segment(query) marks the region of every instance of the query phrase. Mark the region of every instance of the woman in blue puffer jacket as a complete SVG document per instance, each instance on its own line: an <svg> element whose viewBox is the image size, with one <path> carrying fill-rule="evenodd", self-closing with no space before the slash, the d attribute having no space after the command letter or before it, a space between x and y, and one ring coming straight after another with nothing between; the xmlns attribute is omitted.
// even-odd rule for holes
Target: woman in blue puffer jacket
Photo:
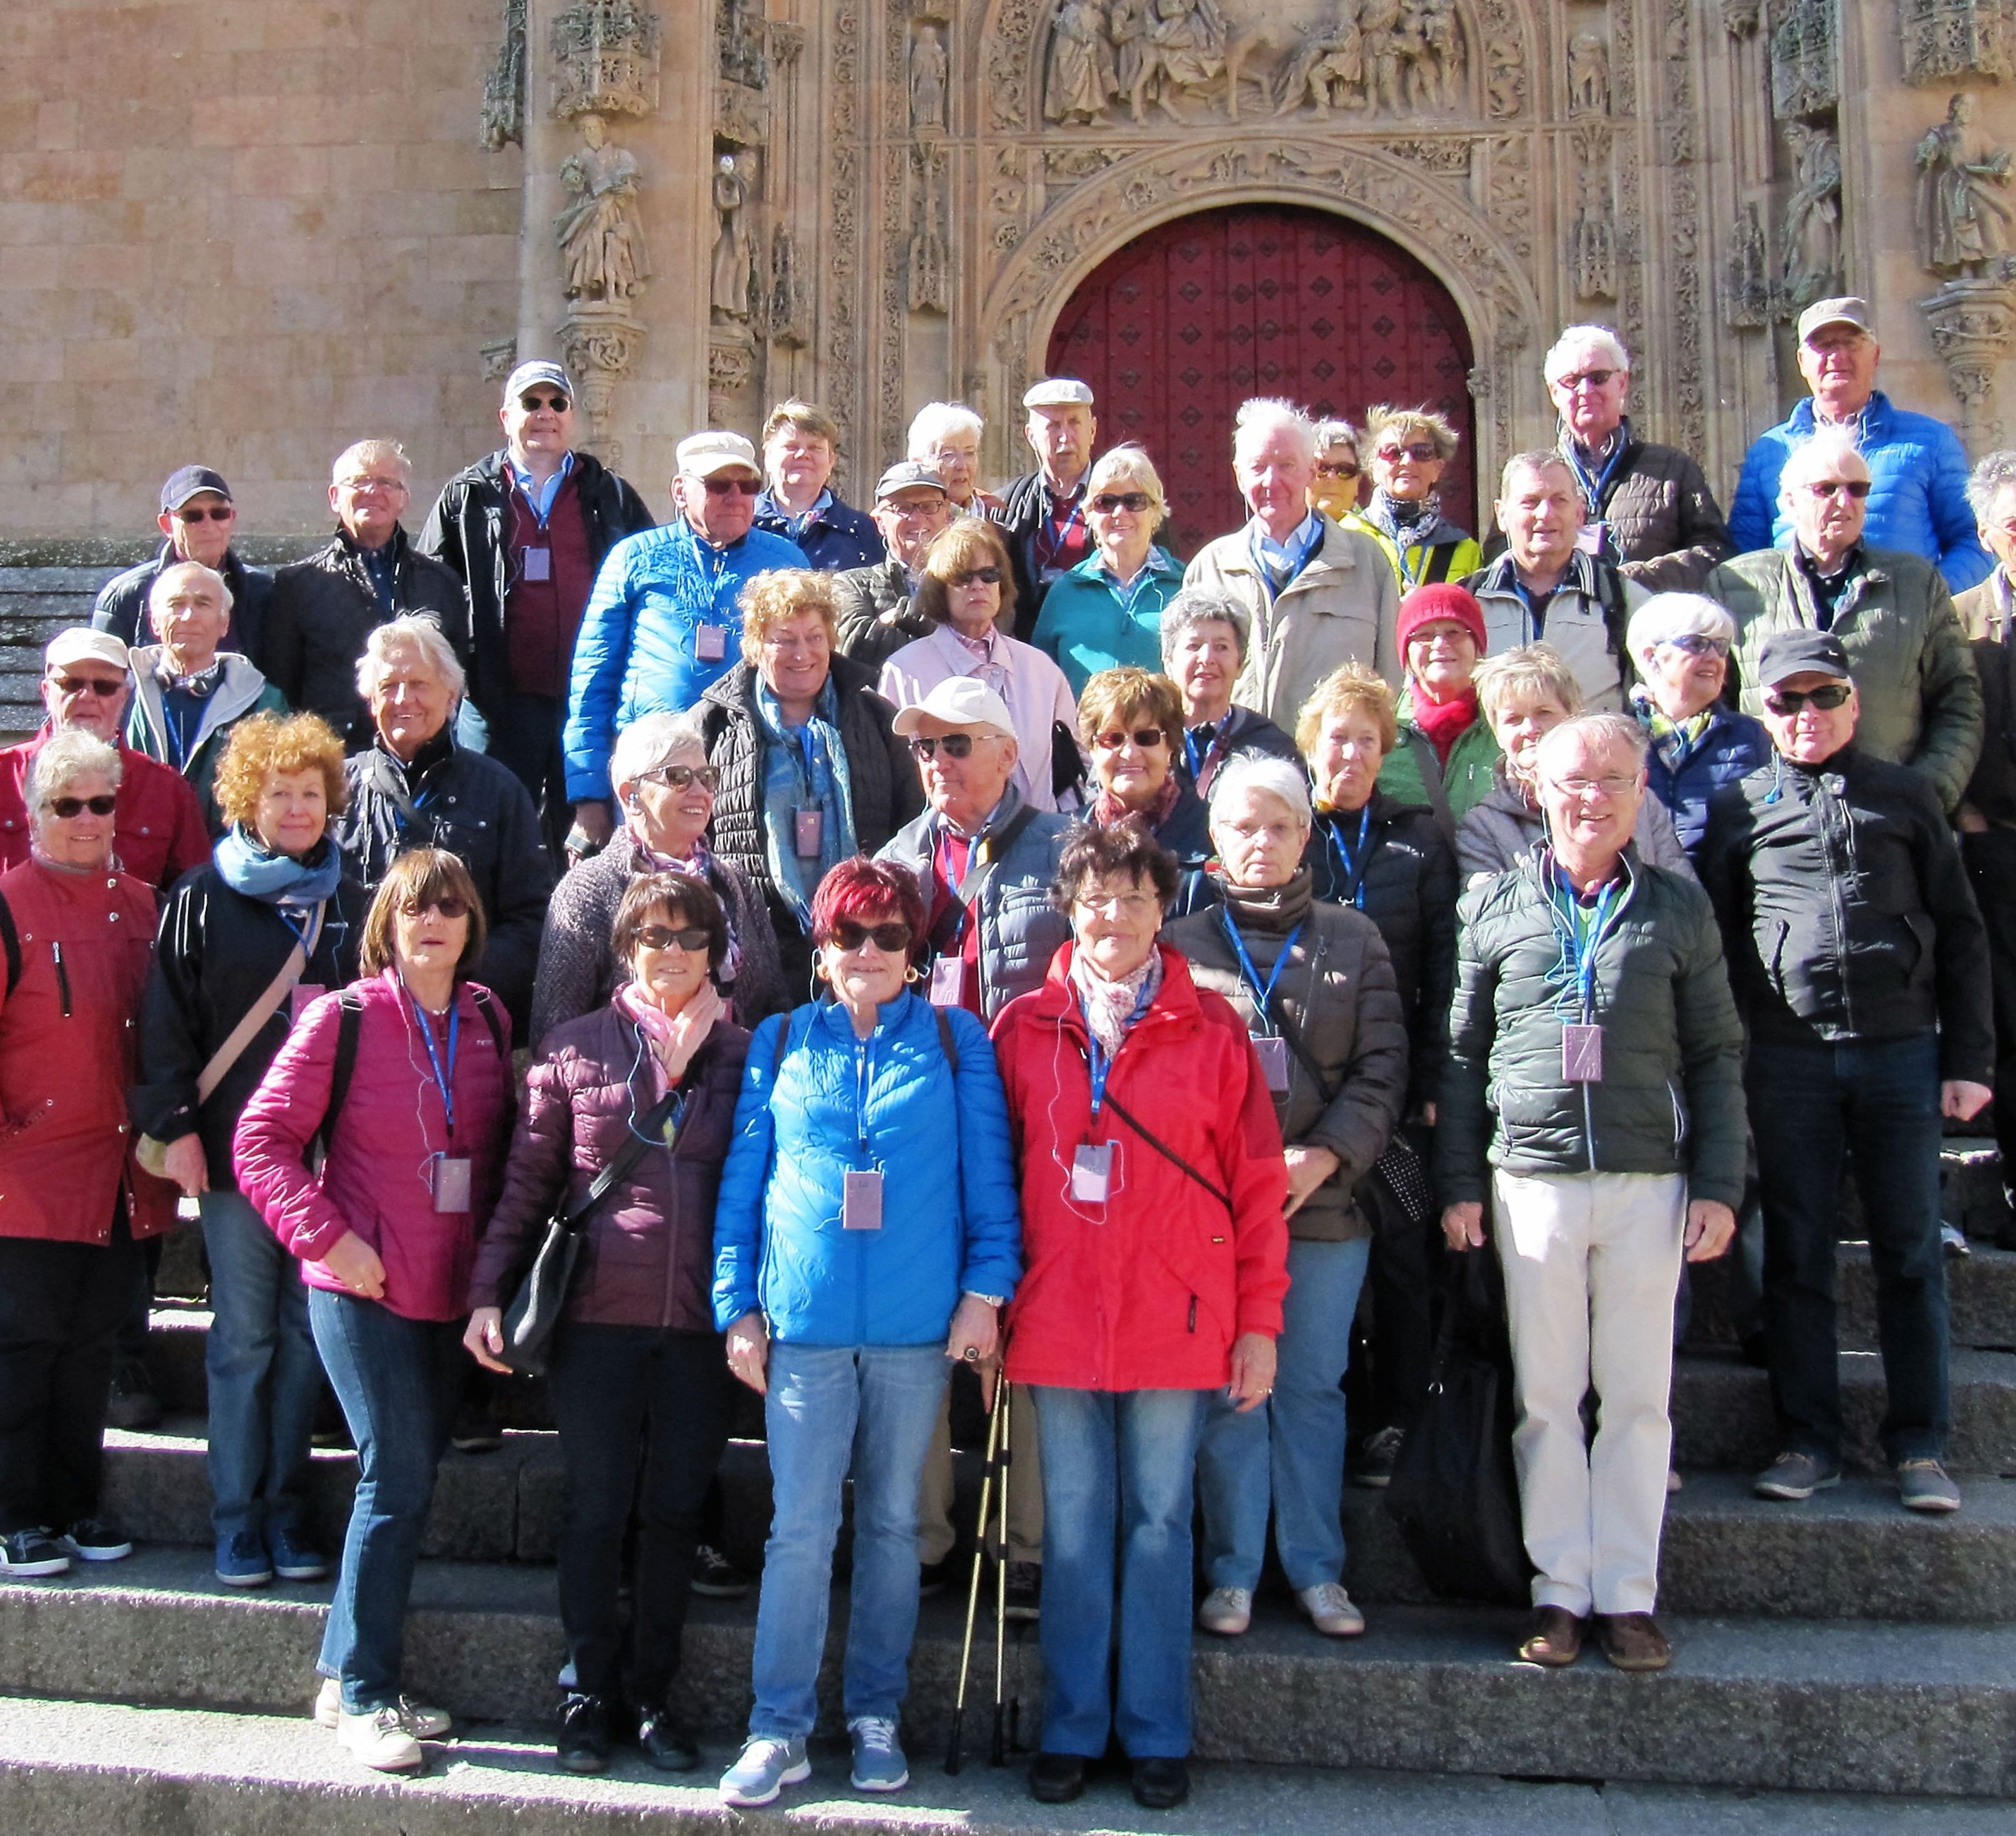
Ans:
<svg viewBox="0 0 2016 1836"><path fill-rule="evenodd" d="M1721 786L1737 781L1773 756L1771 739L1761 722L1722 702L1736 627L1733 617L1719 603L1698 594L1670 592L1654 595L1634 613L1627 627L1626 647L1643 680L1631 692L1631 709L1649 732L1648 788L1670 813L1682 845L1692 859L1703 839L1710 798Z"/></svg>
<svg viewBox="0 0 2016 1836"><path fill-rule="evenodd" d="M959 1008L936 1008L909 989L927 925L915 875L859 857L841 862L822 881L810 909L817 971L833 997L766 1022L751 1043L716 1214L714 1310L736 1375L765 1396L774 1507L758 1608L749 1737L720 1789L729 1805L760 1805L810 1775L805 1742L815 1721L815 1683L825 1643L833 1549L850 1465L855 1482L852 1597L843 1687L857 1790L895 1791L909 1780L896 1734L918 1604L918 1487L952 1360L992 1360L997 1348L997 1311L1013 1295L1020 1267L1020 1223L1005 1101L992 1048L977 1018Z"/></svg>

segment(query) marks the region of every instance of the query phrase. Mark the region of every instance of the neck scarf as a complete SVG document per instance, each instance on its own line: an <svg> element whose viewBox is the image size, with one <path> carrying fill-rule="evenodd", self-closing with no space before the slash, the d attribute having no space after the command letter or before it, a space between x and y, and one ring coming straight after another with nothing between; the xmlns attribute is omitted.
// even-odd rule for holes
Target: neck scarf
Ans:
<svg viewBox="0 0 2016 1836"><path fill-rule="evenodd" d="M1224 903L1239 929L1285 936L1305 919L1312 903L1312 876L1308 867L1302 867L1283 885L1266 888L1244 888L1233 885L1220 873L1214 872Z"/></svg>
<svg viewBox="0 0 2016 1836"><path fill-rule="evenodd" d="M1443 702L1430 699L1423 686L1417 681L1410 701L1411 722L1433 743L1439 763L1445 767L1454 745L1477 720L1478 710L1474 688L1467 686L1460 695Z"/></svg>
<svg viewBox="0 0 2016 1836"><path fill-rule="evenodd" d="M1669 771L1677 774L1705 736L1715 717L1712 704L1681 722L1672 721L1658 706L1649 693L1641 688L1632 692L1632 710L1647 729L1654 748Z"/></svg>
<svg viewBox="0 0 2016 1836"><path fill-rule="evenodd" d="M312 907L335 895L343 868L341 857L326 835L304 859L271 853L242 825L233 826L216 845L213 860L221 875L233 891L279 907L298 909Z"/></svg>
<svg viewBox="0 0 2016 1836"><path fill-rule="evenodd" d="M654 851L645 843L634 825L626 823L625 830L632 848L632 871L637 874L670 872L681 873L707 884L720 901L728 929L728 949L717 976L725 991L730 988L739 975L742 958L735 922L735 910L726 878L703 839L696 839L690 857L682 859Z"/></svg>
<svg viewBox="0 0 2016 1836"><path fill-rule="evenodd" d="M817 881L835 864L858 851L854 829L850 768L838 728L838 695L830 675L804 728L786 729L779 702L758 675L754 679L754 699L764 741L762 749L766 864L773 885L804 929L810 929L809 902ZM807 886L795 846L796 815L800 810L813 808L823 812L821 850L812 887Z"/></svg>
<svg viewBox="0 0 2016 1836"><path fill-rule="evenodd" d="M1075 948L1069 980L1079 998L1089 1030L1108 1058L1117 1055L1139 1004L1143 1011L1152 1001L1163 978L1159 947L1152 950L1146 961L1128 975L1111 982L1100 975L1082 949Z"/></svg>
<svg viewBox="0 0 2016 1836"><path fill-rule="evenodd" d="M1130 810L1112 792L1101 788L1096 795L1091 808L1090 819L1097 827L1111 828L1132 816L1139 816L1152 833L1158 831L1172 814L1181 793L1181 785L1172 771L1148 806L1139 811Z"/></svg>

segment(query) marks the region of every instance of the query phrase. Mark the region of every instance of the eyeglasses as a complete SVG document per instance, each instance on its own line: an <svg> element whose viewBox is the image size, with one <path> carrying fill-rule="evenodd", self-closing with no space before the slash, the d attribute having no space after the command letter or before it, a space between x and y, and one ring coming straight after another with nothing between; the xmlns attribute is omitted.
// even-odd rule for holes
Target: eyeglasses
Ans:
<svg viewBox="0 0 2016 1836"><path fill-rule="evenodd" d="M940 748L949 759L963 760L970 756L977 738L997 735L976 735L963 733L954 733L940 736L914 736L909 742L913 753L920 759L930 760Z"/></svg>
<svg viewBox="0 0 2016 1836"><path fill-rule="evenodd" d="M455 894L441 894L423 900L409 899L400 906L401 914L409 918L417 918L430 911L450 922L460 919L469 914L469 902Z"/></svg>
<svg viewBox="0 0 2016 1836"><path fill-rule="evenodd" d="M236 516L235 507L229 505L206 508L179 508L172 513L185 524L199 523L208 520L221 523L229 522Z"/></svg>
<svg viewBox="0 0 2016 1836"><path fill-rule="evenodd" d="M1689 633L1661 640L1661 647L1671 648L1690 656L1726 659L1732 646L1728 640L1705 634Z"/></svg>
<svg viewBox="0 0 2016 1836"><path fill-rule="evenodd" d="M892 954L907 953L912 935L909 925L898 920L866 925L852 921L841 920L833 922L827 940L844 951L857 950L869 942L879 950Z"/></svg>
<svg viewBox="0 0 2016 1836"><path fill-rule="evenodd" d="M1564 375L1556 379L1555 386L1565 393L1572 393L1584 385L1598 388L1604 387L1619 372L1613 368L1593 368L1580 372Z"/></svg>
<svg viewBox="0 0 2016 1836"><path fill-rule="evenodd" d="M1151 893L1136 891L1118 894L1089 894L1078 896L1072 903L1089 913L1097 915L1139 917L1152 910L1159 912L1161 903Z"/></svg>
<svg viewBox="0 0 2016 1836"><path fill-rule="evenodd" d="M110 793L85 799L70 796L60 796L47 799L43 807L60 821L74 820L87 809L95 816L105 817L113 815L116 805L116 797Z"/></svg>
<svg viewBox="0 0 2016 1836"><path fill-rule="evenodd" d="M1355 480L1360 476L1362 468L1355 462L1329 462L1319 461L1315 465L1316 476L1347 480Z"/></svg>
<svg viewBox="0 0 2016 1836"><path fill-rule="evenodd" d="M49 678L63 695L73 696L89 692L106 699L123 694L127 686L125 678L110 679L99 677L81 678L68 676L59 676Z"/></svg>
<svg viewBox="0 0 2016 1836"><path fill-rule="evenodd" d="M661 781L674 791L683 791L697 783L702 790L713 795L718 789L719 771L712 766L697 767L671 764L639 774L639 781Z"/></svg>
<svg viewBox="0 0 2016 1836"><path fill-rule="evenodd" d="M1136 513L1143 512L1150 508L1152 500L1147 493L1135 491L1122 493L1103 493L1090 499L1089 508L1103 515L1122 511Z"/></svg>
<svg viewBox="0 0 2016 1836"><path fill-rule="evenodd" d="M1830 711L1839 709L1847 702L1853 691L1851 684L1829 683L1809 690L1774 689L1767 691L1764 699L1767 709L1774 714L1785 717L1795 714L1809 702L1818 710Z"/></svg>
<svg viewBox="0 0 2016 1836"><path fill-rule="evenodd" d="M1829 480L1806 481L1802 487L1816 498L1831 499L1841 493L1857 501L1867 498L1871 491L1870 480Z"/></svg>
<svg viewBox="0 0 2016 1836"><path fill-rule="evenodd" d="M642 948L658 951L675 948L688 954L697 954L707 947L710 940L709 932L702 926L686 926L675 929L653 922L640 926L635 934L635 943Z"/></svg>
<svg viewBox="0 0 2016 1836"><path fill-rule="evenodd" d="M1418 463L1431 462L1439 456L1436 447L1432 443L1416 443L1403 446L1380 446L1375 455L1381 462L1389 464L1398 463L1404 458Z"/></svg>
<svg viewBox="0 0 2016 1836"><path fill-rule="evenodd" d="M993 585L999 584L1003 577L1002 569L999 566L989 565L965 570L946 577L948 586L963 587L977 584Z"/></svg>
<svg viewBox="0 0 2016 1836"><path fill-rule="evenodd" d="M367 492L405 493L409 488L402 479L372 476L347 478L339 482L339 488L353 494Z"/></svg>
<svg viewBox="0 0 2016 1836"><path fill-rule="evenodd" d="M711 477L704 480L705 492L711 497L742 496L753 498L760 494L762 488L760 481L752 478L736 476L726 478Z"/></svg>
<svg viewBox="0 0 2016 1836"><path fill-rule="evenodd" d="M569 399L564 395L556 395L545 398L533 392L520 397L520 408L527 413L535 412L542 408L549 409L556 413L566 413L570 407Z"/></svg>
<svg viewBox="0 0 2016 1836"><path fill-rule="evenodd" d="M1114 731L1102 733L1095 737L1093 743L1099 749L1109 752L1119 750L1131 742L1141 750L1150 750L1167 745L1165 733L1161 728L1143 728L1130 731Z"/></svg>
<svg viewBox="0 0 2016 1836"><path fill-rule="evenodd" d="M1640 781L1636 775L1615 775L1594 778L1573 777L1549 781L1555 789L1571 797L1584 798L1597 791L1611 798L1624 796Z"/></svg>

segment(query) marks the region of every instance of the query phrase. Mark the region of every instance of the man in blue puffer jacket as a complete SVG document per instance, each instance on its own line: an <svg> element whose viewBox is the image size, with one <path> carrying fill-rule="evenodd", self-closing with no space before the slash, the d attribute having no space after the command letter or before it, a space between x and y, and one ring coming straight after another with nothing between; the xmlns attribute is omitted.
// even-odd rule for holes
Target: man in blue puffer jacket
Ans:
<svg viewBox="0 0 2016 1836"><path fill-rule="evenodd" d="M740 659L742 587L756 573L809 565L795 543L751 526L762 482L752 444L738 433L709 430L679 442L671 494L681 515L671 524L630 536L614 546L603 562L583 616L574 653L568 709L563 737L567 795L574 808L570 853L586 853L607 843L612 831L608 763L617 732L644 713L684 711Z"/></svg>
<svg viewBox="0 0 2016 1836"><path fill-rule="evenodd" d="M1784 422L1759 436L1746 455L1729 522L1739 552L1788 544L1791 525L1780 501L1780 473L1791 449L1824 424L1850 424L1871 476L1865 537L1873 547L1912 552L1937 563L1954 593L1977 584L1993 570L1965 496L1968 467L1964 448L1952 427L1933 417L1897 409L1874 385L1880 353L1864 300L1845 296L1820 301L1807 309L1798 319L1798 364L1813 393Z"/></svg>

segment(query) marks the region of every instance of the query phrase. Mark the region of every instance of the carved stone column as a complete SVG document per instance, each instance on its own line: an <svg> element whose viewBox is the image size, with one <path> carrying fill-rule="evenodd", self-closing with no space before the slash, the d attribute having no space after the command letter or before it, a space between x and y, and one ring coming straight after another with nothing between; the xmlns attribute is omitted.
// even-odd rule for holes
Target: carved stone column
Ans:
<svg viewBox="0 0 2016 1836"><path fill-rule="evenodd" d="M1960 404L1960 429L1971 455L2002 443L2003 424L1993 417L1992 404L1996 369L2016 349L2016 283L2007 278L1953 278L1920 304L1932 343L1944 364L1953 392Z"/></svg>

